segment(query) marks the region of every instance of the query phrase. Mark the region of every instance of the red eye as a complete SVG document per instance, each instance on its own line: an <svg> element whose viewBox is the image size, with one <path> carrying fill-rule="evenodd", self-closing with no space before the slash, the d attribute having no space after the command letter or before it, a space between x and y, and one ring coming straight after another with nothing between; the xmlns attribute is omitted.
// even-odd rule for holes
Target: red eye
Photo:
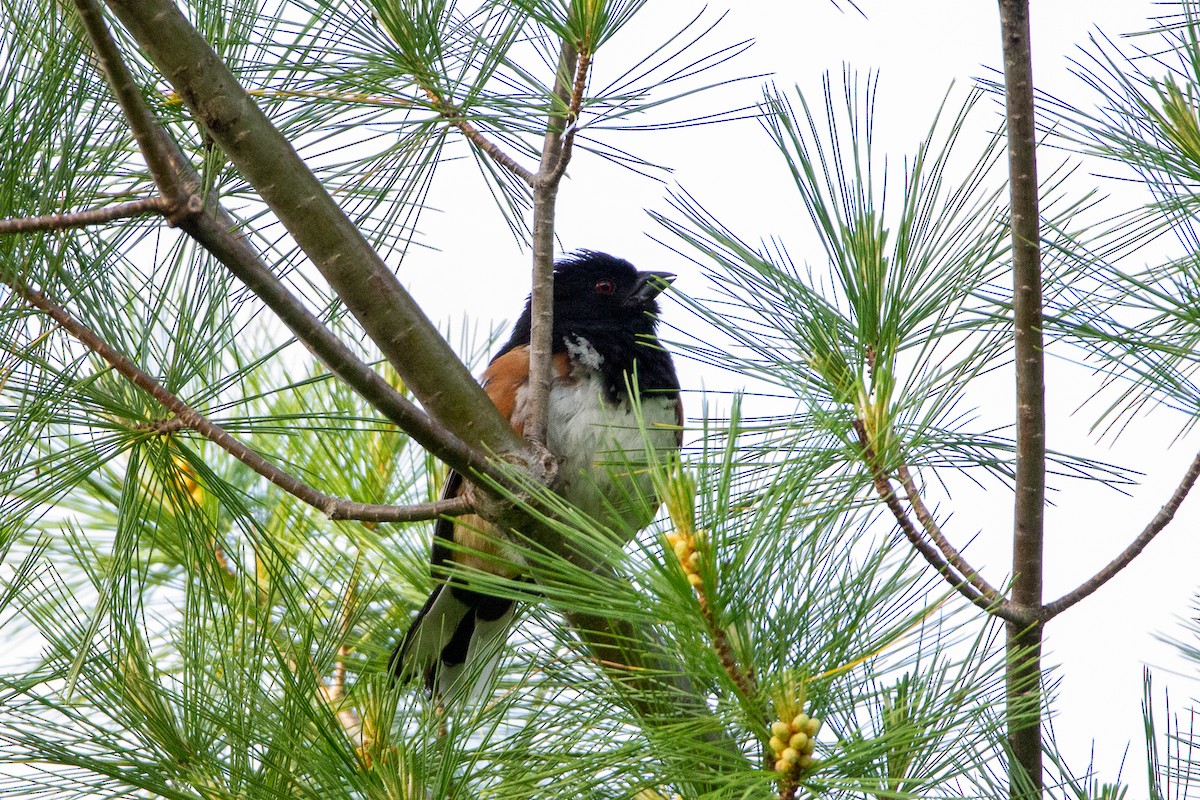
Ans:
<svg viewBox="0 0 1200 800"><path fill-rule="evenodd" d="M612 295L615 291L615 283L610 280L602 280L596 283L595 288L596 293L600 295Z"/></svg>

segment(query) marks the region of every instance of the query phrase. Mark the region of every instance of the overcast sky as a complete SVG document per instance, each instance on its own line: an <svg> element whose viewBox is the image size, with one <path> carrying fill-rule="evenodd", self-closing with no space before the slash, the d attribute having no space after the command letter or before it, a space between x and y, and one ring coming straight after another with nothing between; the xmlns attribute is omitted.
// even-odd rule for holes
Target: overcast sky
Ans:
<svg viewBox="0 0 1200 800"><path fill-rule="evenodd" d="M924 134L951 84L958 102L975 79L1001 64L996 2L861 0L867 19L822 0L800 2L737 2L713 42L754 38L758 44L737 63L741 74L768 73L781 88L797 84L815 98L825 70L839 77L844 63L861 72L880 70L875 146L900 160ZM1188 615L1200 578L1199 498L1190 499L1174 523L1126 573L1048 627L1047 665L1061 665L1054 726L1075 771L1085 770L1093 745L1101 779L1113 780L1128 744L1134 742L1123 774L1137 796L1145 792L1140 709L1143 664L1156 667L1158 689L1169 683L1177 710L1196 694L1194 683L1167 671L1196 671L1156 636L1183 636L1177 620ZM781 162L755 122L742 122L700 129L632 134L613 141L675 170L662 185L582 155L575 163L560 195L559 232L565 248L603 249L630 259L641 267L674 271L682 291L701 295L707 290L696 268L648 238L661 233L644 210L666 210L666 189L677 182L747 241L776 233L793 245L804 242L805 212L780 169ZM1046 599L1053 599L1093 573L1124 547L1163 503L1193 457L1198 437L1172 442L1184 420L1164 414L1136 427L1115 445L1088 438L1091 408L1073 414L1087 395L1087 373L1054 360L1049 365L1050 446L1130 466L1148 474L1132 499L1102 488L1059 482L1048 517ZM400 271L435 320L512 319L527 292L527 254L519 250L487 200L469 201L480 186L470 168L440 184L431 201L442 210L422 217L423 240L440 248L439 252L412 252ZM1034 0L1033 29L1037 87L1087 107L1093 99L1070 73L1068 60L1096 27L1112 36L1145 29L1155 8L1149 0ZM997 584L1008 574L1012 496L993 484L988 491L957 490L947 531L958 545L976 536L968 555ZM686 19L679 3L658 1L645 10L645 34L625 35L599 54L596 69L637 51ZM731 388L731 377L693 364L683 370L687 388ZM1011 385L1000 381L987 390L998 419L1011 419ZM747 82L722 95L748 104L760 98L762 80ZM997 108L987 99L975 117L980 131L998 126ZM821 253L791 246L792 257L821 267Z"/></svg>

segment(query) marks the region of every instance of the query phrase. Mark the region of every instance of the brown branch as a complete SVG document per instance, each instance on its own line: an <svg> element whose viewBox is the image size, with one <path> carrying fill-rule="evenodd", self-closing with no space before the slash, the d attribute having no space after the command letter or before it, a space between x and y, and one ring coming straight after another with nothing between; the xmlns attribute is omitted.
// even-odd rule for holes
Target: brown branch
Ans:
<svg viewBox="0 0 1200 800"><path fill-rule="evenodd" d="M1036 156L1036 136L1029 0L999 0L1005 87L1012 249L1014 363L1016 383L1016 419L1012 601L1020 608L1040 610L1043 598L1046 431L1039 195ZM1010 624L1007 631L1006 708L1009 747L1012 754L1008 767L1010 798L1028 797L1027 786L1040 798L1043 786L1041 667L1042 625L1037 621Z"/></svg>
<svg viewBox="0 0 1200 800"><path fill-rule="evenodd" d="M591 54L585 50L579 53L575 71L574 83L569 103L566 126L558 159L551 174L552 179L557 182L562 178L571 159L573 144L578 128L579 121L586 84L588 71L591 63Z"/></svg>
<svg viewBox="0 0 1200 800"><path fill-rule="evenodd" d="M1017 413L1015 480L1014 601L1034 608L1041 604L1042 558L1045 494L1045 427L1039 203L1035 153L1036 141L1028 8L1028 0L1000 0L1005 62L1010 189L1013 286L1014 358L1016 371Z"/></svg>
<svg viewBox="0 0 1200 800"><path fill-rule="evenodd" d="M753 670L743 670L736 660L726 630L719 625L714 612L710 605L705 582L700 570L703 554L696 549L697 540L702 534L694 530L691 524L680 524L678 518L676 530L665 537L674 553L683 572L692 588L711 637L711 645L725 671L745 699L752 700L757 697L757 686Z"/></svg>
<svg viewBox="0 0 1200 800"><path fill-rule="evenodd" d="M235 574L229 561L220 543L214 535L211 541L214 559L219 567L230 577L235 577Z"/></svg>
<svg viewBox="0 0 1200 800"><path fill-rule="evenodd" d="M861 420L856 419L853 424L861 446L864 461L872 478L877 493L891 511L903 533L920 555L957 591L974 604L991 614L1011 622L1027 621L1033 617L1030 612L1016 606L995 592L985 593L970 583L955 565L946 559L941 552L927 541L915 527L895 492L890 479L879 463L879 459L870 443L865 426Z"/></svg>
<svg viewBox="0 0 1200 800"><path fill-rule="evenodd" d="M104 207L60 214L55 214L31 217L13 218L0 220L0 235L71 229L108 223L118 220L153 214L166 214L172 203L162 196L155 196Z"/></svg>
<svg viewBox="0 0 1200 800"><path fill-rule="evenodd" d="M110 85L127 118L150 171L164 197L175 197L175 207L188 212L177 217L178 226L207 250L264 302L296 336L334 373L388 419L400 427L434 455L464 473L481 473L506 486L507 474L489 460L485 454L466 444L400 393L354 353L273 274L242 234L237 233L238 224L213 196L203 202L201 178L149 110L106 25L95 0L76 0L76 5Z"/></svg>
<svg viewBox="0 0 1200 800"><path fill-rule="evenodd" d="M345 690L347 670L346 663L351 650L346 643L350 633L354 609L358 595L358 582L360 574L361 551L356 559L342 599L339 617L339 630L340 640L333 672L328 690L325 694L327 700L333 708L346 736L359 747L363 746L363 722L354 708L341 708L345 695Z"/></svg>
<svg viewBox="0 0 1200 800"><path fill-rule="evenodd" d="M724 670L747 700L753 700L757 695L757 686L753 673L743 670L735 658L725 629L718 625L705 593L697 587L697 596L702 614L708 626L711 638L711 644Z"/></svg>
<svg viewBox="0 0 1200 800"><path fill-rule="evenodd" d="M547 123L540 164L534 185L533 256L530 305L531 314L530 368L528 406L530 410L525 427L526 438L539 445L545 445L552 367L553 273L556 202L561 175L556 174L562 159L564 131L567 126L572 96L572 79L576 72L578 53L571 41L563 40L557 67L550 115Z"/></svg>
<svg viewBox="0 0 1200 800"><path fill-rule="evenodd" d="M1119 555L1092 577L1058 599L1042 607L1039 616L1043 623L1050 620L1096 591L1134 560L1144 549L1173 519L1176 512L1200 476L1200 455L1198 453L1172 496L1131 544Z"/></svg>
<svg viewBox="0 0 1200 800"><path fill-rule="evenodd" d="M565 115L552 112L547 127L540 167L536 174L523 167L469 122L459 107L444 99L428 86L421 87L438 113L499 165L521 178L535 190L532 298L530 407L532 412L525 426L526 436L536 444L544 445L550 378L550 355L549 330L552 326L552 283L554 219L557 190L570 159L591 60L588 52L578 52L573 45L564 40L553 96L566 107ZM569 87L563 77L574 72L573 82Z"/></svg>
<svg viewBox="0 0 1200 800"><path fill-rule="evenodd" d="M105 23L103 14L96 0L75 0L76 9L92 43L92 48L112 90L129 123L136 142L162 195L168 202L177 203L188 194L183 188L177 172L163 143L168 138L145 103L140 91Z"/></svg>
<svg viewBox="0 0 1200 800"><path fill-rule="evenodd" d="M442 98L432 89L426 86L420 86L430 100L434 109L451 125L463 133L466 138L498 164L520 178L530 186L534 185L536 178L535 174L523 166L466 119L463 110L453 103Z"/></svg>
<svg viewBox="0 0 1200 800"><path fill-rule="evenodd" d="M250 468L293 496L324 513L330 519L381 522L408 522L434 518L444 515L460 515L471 510L465 498L406 506L380 505L354 502L324 494L279 468L255 452L172 393L98 335L42 293L29 287L18 279L5 277L4 282L28 303L48 315L65 330L107 362L118 373L174 414L181 424L205 437Z"/></svg>
<svg viewBox="0 0 1200 800"><path fill-rule="evenodd" d="M906 465L902 464L897 467L896 473L905 491L911 507L925 530L941 551L947 561L975 587L983 597L1000 598L1000 592L993 587L975 570L946 538L925 504Z"/></svg>
<svg viewBox="0 0 1200 800"><path fill-rule="evenodd" d="M132 427L137 430L145 430L161 436L165 436L177 432L186 428L182 421L176 417L135 423Z"/></svg>
<svg viewBox="0 0 1200 800"><path fill-rule="evenodd" d="M344 643L338 646L337 655L339 660L336 664L332 682L327 684L322 676L314 670L317 692L333 713L345 737L361 752L365 744L364 727L362 719L355 708L344 705L345 697L345 664L344 660L349 653L349 649Z"/></svg>

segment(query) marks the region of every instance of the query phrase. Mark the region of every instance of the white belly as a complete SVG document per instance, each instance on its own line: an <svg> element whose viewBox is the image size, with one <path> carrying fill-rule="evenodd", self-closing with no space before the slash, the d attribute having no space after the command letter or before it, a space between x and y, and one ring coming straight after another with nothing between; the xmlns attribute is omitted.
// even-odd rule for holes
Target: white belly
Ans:
<svg viewBox="0 0 1200 800"><path fill-rule="evenodd" d="M548 448L561 458L559 472L563 496L581 511L612 530L624 542L652 520L658 505L648 470L648 448L653 450L660 464L677 448L676 398L650 397L641 402L641 426L631 403L625 400L614 405L604 398L604 389L598 375L591 373L572 383L557 385L551 390L547 437Z"/></svg>

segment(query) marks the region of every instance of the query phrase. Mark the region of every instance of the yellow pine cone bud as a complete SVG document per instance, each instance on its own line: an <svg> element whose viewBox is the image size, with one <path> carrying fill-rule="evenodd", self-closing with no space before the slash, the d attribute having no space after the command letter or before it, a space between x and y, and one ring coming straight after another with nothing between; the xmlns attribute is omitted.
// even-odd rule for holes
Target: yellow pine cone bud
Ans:
<svg viewBox="0 0 1200 800"><path fill-rule="evenodd" d="M700 558L700 554L693 551L688 557L687 562L687 566L690 570L694 571L698 569Z"/></svg>
<svg viewBox="0 0 1200 800"><path fill-rule="evenodd" d="M689 582L692 586L697 587L703 585L703 580L700 575L693 573L689 573L687 576Z"/></svg>
<svg viewBox="0 0 1200 800"><path fill-rule="evenodd" d="M776 737L782 740L783 738L788 736L790 732L787 723L781 721L777 721L771 725L771 733Z"/></svg>
<svg viewBox="0 0 1200 800"><path fill-rule="evenodd" d="M634 800L669 800L666 796L655 789L651 788L641 789L634 797ZM672 800L679 797L677 794L673 796Z"/></svg>
<svg viewBox="0 0 1200 800"><path fill-rule="evenodd" d="M820 719L815 717L807 720L805 731L810 738L815 737L819 730L822 724Z"/></svg>
<svg viewBox="0 0 1200 800"><path fill-rule="evenodd" d="M801 755L796 749L788 747L782 752L780 759L793 764L799 762Z"/></svg>
<svg viewBox="0 0 1200 800"><path fill-rule="evenodd" d="M689 542L681 539L674 544L674 553L681 563L686 561L691 552L691 547Z"/></svg>
<svg viewBox="0 0 1200 800"><path fill-rule="evenodd" d="M791 730L794 732L806 731L809 721L809 717L805 713L800 713L795 716L791 722Z"/></svg>
<svg viewBox="0 0 1200 800"><path fill-rule="evenodd" d="M810 742L809 737L803 732L797 732L791 736L788 742L788 746L802 752Z"/></svg>
<svg viewBox="0 0 1200 800"><path fill-rule="evenodd" d="M777 736L772 736L769 742L769 745L772 751L777 755L783 752L787 745Z"/></svg>
<svg viewBox="0 0 1200 800"><path fill-rule="evenodd" d="M786 774L790 772L792 768L792 764L789 762L781 758L775 762L775 771L781 773Z"/></svg>

